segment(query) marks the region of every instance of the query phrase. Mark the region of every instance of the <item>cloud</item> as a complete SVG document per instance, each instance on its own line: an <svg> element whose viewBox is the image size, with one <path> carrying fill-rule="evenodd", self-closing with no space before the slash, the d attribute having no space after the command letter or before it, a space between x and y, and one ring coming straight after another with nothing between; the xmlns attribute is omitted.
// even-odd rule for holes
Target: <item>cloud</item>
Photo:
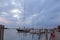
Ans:
<svg viewBox="0 0 60 40"><path fill-rule="evenodd" d="M25 12L26 16L25 14L26 17L25 17L27 21L29 19L31 22L30 18L31 18L33 14L39 15L35 17L36 16L33 17L32 22L32 23L34 27L37 26L44 26L42 27L50 26L48 27L52 26L50 27L54 26L53 27L57 24L60 24L59 22L60 22L59 20L58 22L60 15L59 16L60 10L60 5L58 4L60 4L58 0L56 3L56 0L36 0L30 1L32 0L28 1L26 0L25 3ZM57 18L58 18L58 19L57 20Z"/></svg>
<svg viewBox="0 0 60 40"><path fill-rule="evenodd" d="M60 24L59 22L60 22L59 20L60 14L59 15L60 11L60 1L52 0L15 0L11 1L13 0L9 1L6 0L5 2L3 1L0 2L2 4L5 4L3 5L1 6L3 6L5 7L0 7L0 9L1 15L0 16L7 19L4 20L10 21L8 20L15 22L13 23L18 23L19 21L19 25L21 22L22 26L24 22L26 23L24 24L29 26L30 24L34 26L41 26L39 25L44 26L53 26L53 24L56 25L56 24ZM7 3L8 5L9 6L4 6L6 4L3 3ZM1 16L2 14L4 16ZM17 18L18 16L19 20ZM20 15L20 13L21 13L21 14ZM8 14L8 15L7 16L7 14Z"/></svg>
<svg viewBox="0 0 60 40"><path fill-rule="evenodd" d="M0 16L8 16L8 13L6 12L2 12L1 11Z"/></svg>
<svg viewBox="0 0 60 40"><path fill-rule="evenodd" d="M10 11L13 13L18 13L16 14L21 13L23 13L21 11L17 9L14 9Z"/></svg>
<svg viewBox="0 0 60 40"><path fill-rule="evenodd" d="M12 22L7 19L3 17L0 17L0 22L8 24Z"/></svg>

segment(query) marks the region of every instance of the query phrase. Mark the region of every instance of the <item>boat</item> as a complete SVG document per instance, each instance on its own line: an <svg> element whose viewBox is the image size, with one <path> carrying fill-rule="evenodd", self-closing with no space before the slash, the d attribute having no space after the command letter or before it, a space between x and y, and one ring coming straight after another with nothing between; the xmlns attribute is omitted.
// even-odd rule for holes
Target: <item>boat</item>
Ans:
<svg viewBox="0 0 60 40"><path fill-rule="evenodd" d="M28 29L24 29L26 28L22 29L18 28L20 29L15 29L19 32L23 32L27 33L31 31Z"/></svg>

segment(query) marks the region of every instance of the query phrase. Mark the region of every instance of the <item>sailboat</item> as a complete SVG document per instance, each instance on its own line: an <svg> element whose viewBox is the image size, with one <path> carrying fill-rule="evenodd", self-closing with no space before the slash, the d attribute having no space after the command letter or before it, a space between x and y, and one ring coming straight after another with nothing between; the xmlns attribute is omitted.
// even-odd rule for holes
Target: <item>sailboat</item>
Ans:
<svg viewBox="0 0 60 40"><path fill-rule="evenodd" d="M22 30L20 27L17 29L15 29L19 32L26 32L24 33L30 32L30 30L25 28L25 26Z"/></svg>

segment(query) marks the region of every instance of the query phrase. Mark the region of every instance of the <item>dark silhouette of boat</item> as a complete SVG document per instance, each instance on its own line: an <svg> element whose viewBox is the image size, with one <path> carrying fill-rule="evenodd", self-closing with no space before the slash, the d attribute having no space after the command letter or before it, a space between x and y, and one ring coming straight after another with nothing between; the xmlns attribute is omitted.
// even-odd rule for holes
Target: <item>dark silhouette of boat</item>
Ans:
<svg viewBox="0 0 60 40"><path fill-rule="evenodd" d="M15 29L19 32L25 32L26 33L31 31L28 29L24 29L26 28L22 29L18 28L20 29Z"/></svg>
<svg viewBox="0 0 60 40"><path fill-rule="evenodd" d="M7 29L9 28L5 28L3 29Z"/></svg>

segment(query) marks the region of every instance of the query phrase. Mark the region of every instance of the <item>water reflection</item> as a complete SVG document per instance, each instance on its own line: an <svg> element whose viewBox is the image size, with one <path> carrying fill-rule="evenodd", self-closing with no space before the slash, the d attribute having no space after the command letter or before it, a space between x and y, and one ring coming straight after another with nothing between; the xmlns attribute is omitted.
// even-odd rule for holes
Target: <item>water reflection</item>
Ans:
<svg viewBox="0 0 60 40"><path fill-rule="evenodd" d="M37 40L37 36L38 37L36 34L24 33L19 33L15 30L11 29L13 30L10 29L8 29L4 31L4 40Z"/></svg>
<svg viewBox="0 0 60 40"><path fill-rule="evenodd" d="M19 33L14 29L6 29L4 32L4 40L38 40L39 35L35 34L25 33ZM40 36L40 40L45 40L45 34L43 34Z"/></svg>

